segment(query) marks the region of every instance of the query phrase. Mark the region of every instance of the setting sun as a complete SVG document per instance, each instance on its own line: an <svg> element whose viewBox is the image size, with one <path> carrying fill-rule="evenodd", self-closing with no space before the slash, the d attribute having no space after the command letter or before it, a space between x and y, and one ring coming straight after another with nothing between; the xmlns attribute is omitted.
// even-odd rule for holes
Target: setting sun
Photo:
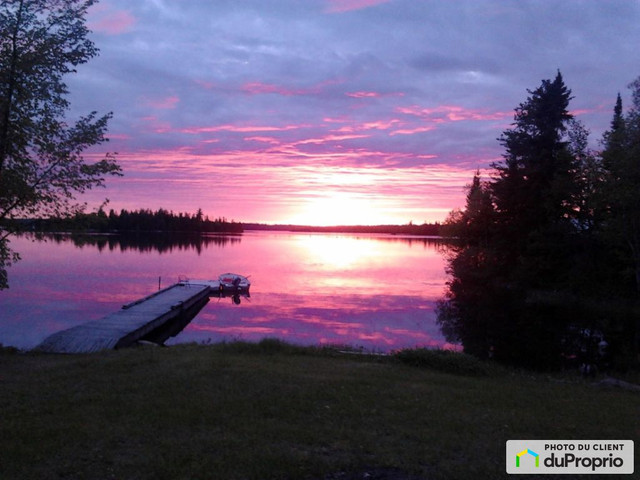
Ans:
<svg viewBox="0 0 640 480"><path fill-rule="evenodd" d="M306 204L301 205L299 211L291 217L289 223L319 226L352 225L364 225L385 223L384 207L375 198L368 198L364 195L341 192L329 192L308 200Z"/></svg>

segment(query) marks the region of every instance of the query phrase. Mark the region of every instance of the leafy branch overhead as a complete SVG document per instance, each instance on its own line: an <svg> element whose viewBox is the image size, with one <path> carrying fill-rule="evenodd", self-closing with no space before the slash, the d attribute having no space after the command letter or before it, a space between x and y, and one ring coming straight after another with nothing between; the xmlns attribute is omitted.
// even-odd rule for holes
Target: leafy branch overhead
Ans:
<svg viewBox="0 0 640 480"><path fill-rule="evenodd" d="M83 154L87 148L107 141L105 136L111 113L102 115L92 112L71 123L65 116L70 106L66 96L69 92L63 77L76 71L76 67L87 62L98 54L98 50L88 36L85 19L88 8L96 2L92 0L0 0L0 222L6 219L28 216L59 216L75 212L83 207L75 201L76 195L98 186L103 186L107 175L121 175L121 171L112 153L90 162ZM8 263L10 252L5 242L0 259L0 269ZM6 223L0 237L4 243L8 235ZM0 288L6 287L6 282L0 281Z"/></svg>

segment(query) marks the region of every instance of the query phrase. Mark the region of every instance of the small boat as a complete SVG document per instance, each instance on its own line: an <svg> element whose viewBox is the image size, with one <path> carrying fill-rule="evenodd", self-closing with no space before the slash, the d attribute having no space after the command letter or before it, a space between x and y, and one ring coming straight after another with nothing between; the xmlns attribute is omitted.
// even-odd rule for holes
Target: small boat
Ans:
<svg viewBox="0 0 640 480"><path fill-rule="evenodd" d="M247 293L251 284L247 277L232 273L226 273L219 276L217 280L207 280L189 279L185 277L179 277L178 285L189 286L197 285L202 286L209 286L211 289L229 294L230 293Z"/></svg>
<svg viewBox="0 0 640 480"><path fill-rule="evenodd" d="M230 273L226 273L219 276L218 280L220 285L220 290L238 292L243 292L248 291L251 284L247 277L241 275Z"/></svg>

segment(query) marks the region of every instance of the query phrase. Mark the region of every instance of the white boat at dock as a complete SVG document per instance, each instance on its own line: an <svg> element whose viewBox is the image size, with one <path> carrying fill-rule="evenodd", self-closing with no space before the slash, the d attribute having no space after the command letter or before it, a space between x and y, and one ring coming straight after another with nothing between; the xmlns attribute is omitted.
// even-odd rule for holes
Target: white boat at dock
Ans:
<svg viewBox="0 0 640 480"><path fill-rule="evenodd" d="M230 273L221 274L218 279L221 289L227 289L235 291L247 291L250 287L251 283L247 277L241 275Z"/></svg>
<svg viewBox="0 0 640 480"><path fill-rule="evenodd" d="M185 285L206 286L211 288L212 292L219 292L228 294L243 293L248 293L251 284L248 278L242 275L231 273L226 273L219 276L217 280L208 280L186 279L179 282Z"/></svg>

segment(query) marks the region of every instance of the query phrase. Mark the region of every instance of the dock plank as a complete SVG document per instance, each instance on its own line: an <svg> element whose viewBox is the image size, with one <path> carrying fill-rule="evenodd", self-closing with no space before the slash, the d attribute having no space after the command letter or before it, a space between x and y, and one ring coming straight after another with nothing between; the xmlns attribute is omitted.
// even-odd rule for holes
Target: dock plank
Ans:
<svg viewBox="0 0 640 480"><path fill-rule="evenodd" d="M176 318L183 312L210 295L212 288L208 285L194 285L181 283L169 287L137 301L128 304L120 310L97 320L91 321L53 334L45 339L35 350L53 353L93 353L101 350L125 347L134 343L149 333Z"/></svg>

